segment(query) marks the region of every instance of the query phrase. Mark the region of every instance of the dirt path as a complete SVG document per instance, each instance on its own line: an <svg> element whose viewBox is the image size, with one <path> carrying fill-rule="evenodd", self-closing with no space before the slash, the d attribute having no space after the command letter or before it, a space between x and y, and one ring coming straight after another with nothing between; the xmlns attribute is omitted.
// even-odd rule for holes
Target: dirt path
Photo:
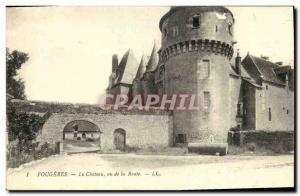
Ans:
<svg viewBox="0 0 300 196"><path fill-rule="evenodd" d="M124 190L145 189L207 189L246 188L285 187L293 187L294 172L293 168L294 160L292 155L272 156L226 156L222 157L212 156L155 156L133 155L129 154L125 155L107 155L90 153L90 154L59 155L25 165L19 168L7 170L7 181L9 189L48 189L63 190L74 189L95 190L99 189L103 190L118 189Z"/></svg>

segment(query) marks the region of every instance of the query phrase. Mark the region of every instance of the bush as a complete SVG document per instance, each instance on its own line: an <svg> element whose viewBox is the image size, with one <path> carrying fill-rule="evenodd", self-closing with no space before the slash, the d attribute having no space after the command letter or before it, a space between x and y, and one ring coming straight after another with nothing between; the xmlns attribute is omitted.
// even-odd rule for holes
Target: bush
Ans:
<svg viewBox="0 0 300 196"><path fill-rule="evenodd" d="M43 145L38 145L38 143L26 142L12 141L6 146L8 146L7 151L7 167L12 168L18 167L23 164L26 163L30 162L34 160L38 160L52 155L55 154L54 150L50 144L46 143L42 144Z"/></svg>
<svg viewBox="0 0 300 196"><path fill-rule="evenodd" d="M252 143L248 143L247 146L246 146L249 151L253 152L257 149L257 145L256 144L251 142Z"/></svg>

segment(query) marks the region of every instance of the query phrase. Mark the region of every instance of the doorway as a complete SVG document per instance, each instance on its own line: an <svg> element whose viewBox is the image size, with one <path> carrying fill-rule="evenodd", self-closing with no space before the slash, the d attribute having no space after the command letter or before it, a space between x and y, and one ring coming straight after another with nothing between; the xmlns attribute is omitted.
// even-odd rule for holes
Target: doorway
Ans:
<svg viewBox="0 0 300 196"><path fill-rule="evenodd" d="M125 151L126 147L126 131L123 129L119 129L121 128L114 130L114 149L122 151Z"/></svg>

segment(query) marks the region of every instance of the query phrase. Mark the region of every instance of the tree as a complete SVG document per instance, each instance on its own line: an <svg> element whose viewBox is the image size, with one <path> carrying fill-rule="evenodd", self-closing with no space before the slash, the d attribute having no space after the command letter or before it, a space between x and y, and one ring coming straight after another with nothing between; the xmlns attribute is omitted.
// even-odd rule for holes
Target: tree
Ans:
<svg viewBox="0 0 300 196"><path fill-rule="evenodd" d="M10 52L8 48L6 48L6 85L7 93L11 95L13 98L20 99L26 99L25 92L24 93L25 87L24 82L20 79L17 78L18 71L22 66L23 64L27 62L29 58L27 53L25 53L15 50L11 52Z"/></svg>
<svg viewBox="0 0 300 196"><path fill-rule="evenodd" d="M17 113L14 107L7 107L7 112L8 128L9 132L8 137L9 135L9 141L12 141L18 139L19 142L25 142L34 140L36 137L38 132L49 117L50 116L48 113L42 117L38 115L34 114L22 113Z"/></svg>

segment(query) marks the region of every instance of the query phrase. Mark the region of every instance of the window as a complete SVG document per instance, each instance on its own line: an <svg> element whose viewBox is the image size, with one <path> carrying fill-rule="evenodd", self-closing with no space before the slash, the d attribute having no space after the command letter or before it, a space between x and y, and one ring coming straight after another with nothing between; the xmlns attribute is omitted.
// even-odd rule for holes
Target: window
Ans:
<svg viewBox="0 0 300 196"><path fill-rule="evenodd" d="M193 27L195 28L199 28L200 26L200 17L201 16L197 15L193 17Z"/></svg>
<svg viewBox="0 0 300 196"><path fill-rule="evenodd" d="M210 92L206 91L204 91L204 103L203 104L205 112L206 111L208 111L210 107Z"/></svg>
<svg viewBox="0 0 300 196"><path fill-rule="evenodd" d="M268 90L268 85L266 85L266 90Z"/></svg>
<svg viewBox="0 0 300 196"><path fill-rule="evenodd" d="M197 70L197 75L199 79L205 79L209 78L210 74L210 64L209 60L201 60L203 61L198 61Z"/></svg>
<svg viewBox="0 0 300 196"><path fill-rule="evenodd" d="M216 24L215 29L215 31L218 32L218 26Z"/></svg>
<svg viewBox="0 0 300 196"><path fill-rule="evenodd" d="M237 115L240 116L242 115L241 104L239 102L237 105Z"/></svg>
<svg viewBox="0 0 300 196"><path fill-rule="evenodd" d="M287 114L289 114L289 110L287 110Z"/></svg>
<svg viewBox="0 0 300 196"><path fill-rule="evenodd" d="M93 137L93 133L91 133L91 137Z"/></svg>
<svg viewBox="0 0 300 196"><path fill-rule="evenodd" d="M271 113L271 108L269 108L269 121L273 120L270 118L272 118Z"/></svg>
<svg viewBox="0 0 300 196"><path fill-rule="evenodd" d="M179 27L178 26L174 26L173 29L173 37L175 37L179 35Z"/></svg>
<svg viewBox="0 0 300 196"><path fill-rule="evenodd" d="M86 138L86 134L84 132L82 135L82 138Z"/></svg>
<svg viewBox="0 0 300 196"><path fill-rule="evenodd" d="M186 143L186 134L177 134L176 141L176 143Z"/></svg>
<svg viewBox="0 0 300 196"><path fill-rule="evenodd" d="M74 138L78 137L77 136L77 132L74 133Z"/></svg>

